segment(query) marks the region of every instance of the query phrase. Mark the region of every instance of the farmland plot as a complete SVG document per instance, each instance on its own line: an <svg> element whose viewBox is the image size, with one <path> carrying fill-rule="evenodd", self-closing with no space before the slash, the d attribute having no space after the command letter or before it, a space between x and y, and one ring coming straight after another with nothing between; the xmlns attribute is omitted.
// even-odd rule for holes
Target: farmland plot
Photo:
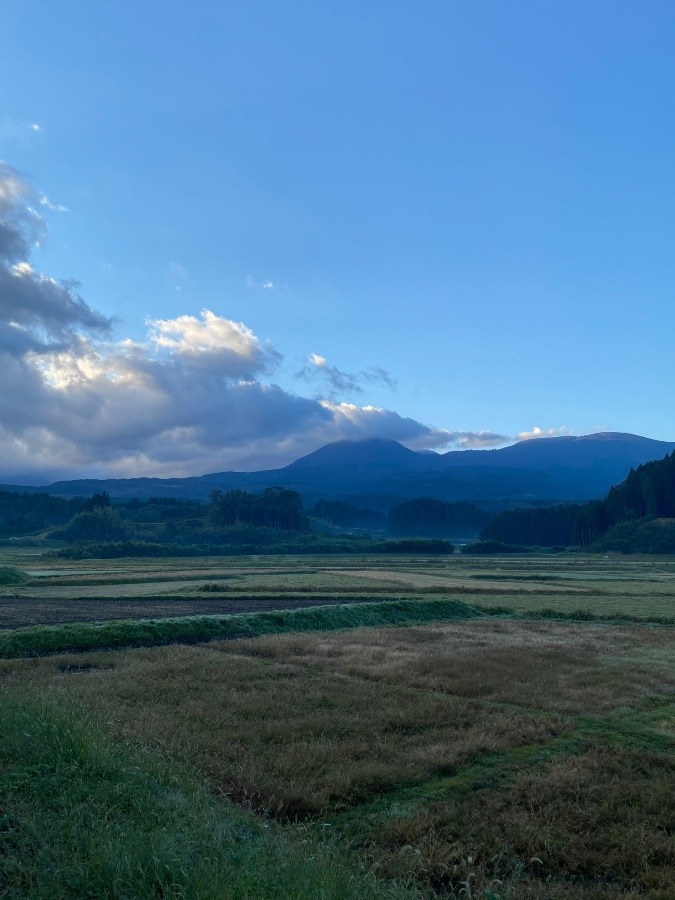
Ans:
<svg viewBox="0 0 675 900"><path fill-rule="evenodd" d="M112 839L105 811L111 778L94 765L89 785L58 795L80 771L67 761L106 741L133 774L161 765L196 784L172 808L169 833L159 839L152 829L142 838L165 867L138 880L160 894L191 870L187 856L162 856L165 847L185 847L202 840L220 869L237 858L233 844L213 845L215 831L190 837L183 827L203 815L206 822L240 815L234 833L261 834L258 853L266 854L265 826L274 832L273 859L285 840L294 863L279 863L279 880L261 867L259 882L230 880L242 896L390 897L572 898L671 897L675 876L675 700L675 560L573 555L480 559L462 557L366 559L360 557L85 561L61 565L35 554L15 552L0 560L27 573L28 579L0 588L0 618L5 627L73 621L86 637L91 622L127 617L121 634L151 634L140 618L242 612L243 632L263 636L129 649L99 642L100 652L61 653L45 642L42 659L0 659L0 711L8 724L0 739L3 760L12 759L11 734L31 744L14 755L19 774L8 776L3 803L11 811L6 840L0 830L0 884L20 885L12 896L38 897L48 864L33 886L21 879L41 858L69 860L84 884L99 877L97 851L81 857L78 840L36 851L44 822L58 816L76 822L87 804L65 811L79 789L91 797L91 813L82 827L117 853L108 884L131 884L125 896L143 897L132 887L138 877L119 860L137 858ZM52 745L18 724L22 716L47 729L52 715L74 722L72 744L59 738L65 770L38 755ZM201 872L209 889L177 888L166 896L226 896L228 880ZM116 796L136 791L121 774ZM11 646L29 647L33 632L28 630ZM29 814L23 785L32 792L36 810ZM263 620L250 610L285 610ZM125 825L130 834L146 834L142 825ZM358 627L394 620L400 627Z"/></svg>

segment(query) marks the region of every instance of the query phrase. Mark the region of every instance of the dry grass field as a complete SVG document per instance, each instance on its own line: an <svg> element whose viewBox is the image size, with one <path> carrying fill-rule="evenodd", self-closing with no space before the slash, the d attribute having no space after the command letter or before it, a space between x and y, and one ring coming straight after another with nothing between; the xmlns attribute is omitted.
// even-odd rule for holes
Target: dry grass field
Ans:
<svg viewBox="0 0 675 900"><path fill-rule="evenodd" d="M417 897L530 898L674 898L675 870L675 628L657 621L675 617L675 563L672 559L558 557L476 560L457 557L435 560L292 559L89 562L61 567L37 558L8 559L33 577L29 583L4 589L0 610L16 609L11 624L30 623L33 605L67 618L86 606L99 619L117 602L141 615L153 598L168 610L204 610L206 604L230 604L224 609L376 599L454 596L480 608L509 607L510 613L415 626L281 634L242 640L0 660L0 684L5 697L31 698L76 711L120 745L191 774L216 798L228 799L282 830L296 845L319 846L328 841L381 880L383 897L395 885ZM580 621L577 613L633 616L638 622ZM576 614L567 620L544 618L543 610Z"/></svg>

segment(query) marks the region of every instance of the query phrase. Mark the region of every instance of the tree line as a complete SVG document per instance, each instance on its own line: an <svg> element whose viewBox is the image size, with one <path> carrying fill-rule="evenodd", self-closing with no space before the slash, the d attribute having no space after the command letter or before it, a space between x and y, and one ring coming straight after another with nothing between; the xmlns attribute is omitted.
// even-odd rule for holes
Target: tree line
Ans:
<svg viewBox="0 0 675 900"><path fill-rule="evenodd" d="M584 504L568 504L535 509L513 509L500 514L480 532L481 539L503 541L513 544L548 546L557 545L598 546L612 530L627 523L636 523L642 520L675 518L675 451L661 460L646 463L630 471L626 479L617 486L612 487L605 498ZM663 529L657 531L642 532L638 549L648 552L650 546L658 547L658 552L664 552ZM624 528L621 547L632 550L631 542L637 533L635 528ZM650 545L644 534L660 535L657 544ZM609 546L603 542L602 548Z"/></svg>

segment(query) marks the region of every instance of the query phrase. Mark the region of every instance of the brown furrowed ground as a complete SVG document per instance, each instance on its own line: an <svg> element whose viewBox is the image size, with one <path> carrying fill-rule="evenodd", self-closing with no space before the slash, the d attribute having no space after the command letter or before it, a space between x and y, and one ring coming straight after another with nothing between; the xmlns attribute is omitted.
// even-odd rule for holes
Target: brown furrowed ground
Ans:
<svg viewBox="0 0 675 900"><path fill-rule="evenodd" d="M98 622L119 620L178 617L200 615L217 615L303 608L349 602L371 602L382 598L373 595L342 597L336 595L328 596L310 596L258 595L230 598L219 598L211 592L206 592L195 598L186 598L181 596L145 597L137 594L129 599L121 600L111 597L95 597L87 596L75 599L64 599L52 597L18 596L0 598L0 628L8 629L30 625L43 625L82 622Z"/></svg>

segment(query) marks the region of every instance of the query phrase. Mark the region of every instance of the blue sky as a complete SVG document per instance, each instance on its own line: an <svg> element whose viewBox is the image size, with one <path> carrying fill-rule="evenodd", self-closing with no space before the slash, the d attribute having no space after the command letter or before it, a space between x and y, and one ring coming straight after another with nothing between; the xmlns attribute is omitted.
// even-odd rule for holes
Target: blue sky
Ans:
<svg viewBox="0 0 675 900"><path fill-rule="evenodd" d="M383 434L417 447L495 445L538 427L547 432L628 431L673 441L672 358L674 309L675 7L669 2L438 0L417 3L195 2L189 4L5 0L2 13L0 158L42 202L40 246L29 248L34 278L75 279L88 310L116 320L108 331L75 316L58 336L44 319L11 320L12 327L44 337L40 351L23 346L16 392L33 390L35 408L63 401L61 423L29 422L12 407L1 412L7 434L0 476L55 473L174 474L281 464L329 439ZM206 434L210 418L237 417L237 428ZM172 390L188 379L192 385L170 416ZM87 414L102 426L96 440L85 441ZM199 422L179 411L202 404ZM62 373L78 359L77 377Z"/></svg>

